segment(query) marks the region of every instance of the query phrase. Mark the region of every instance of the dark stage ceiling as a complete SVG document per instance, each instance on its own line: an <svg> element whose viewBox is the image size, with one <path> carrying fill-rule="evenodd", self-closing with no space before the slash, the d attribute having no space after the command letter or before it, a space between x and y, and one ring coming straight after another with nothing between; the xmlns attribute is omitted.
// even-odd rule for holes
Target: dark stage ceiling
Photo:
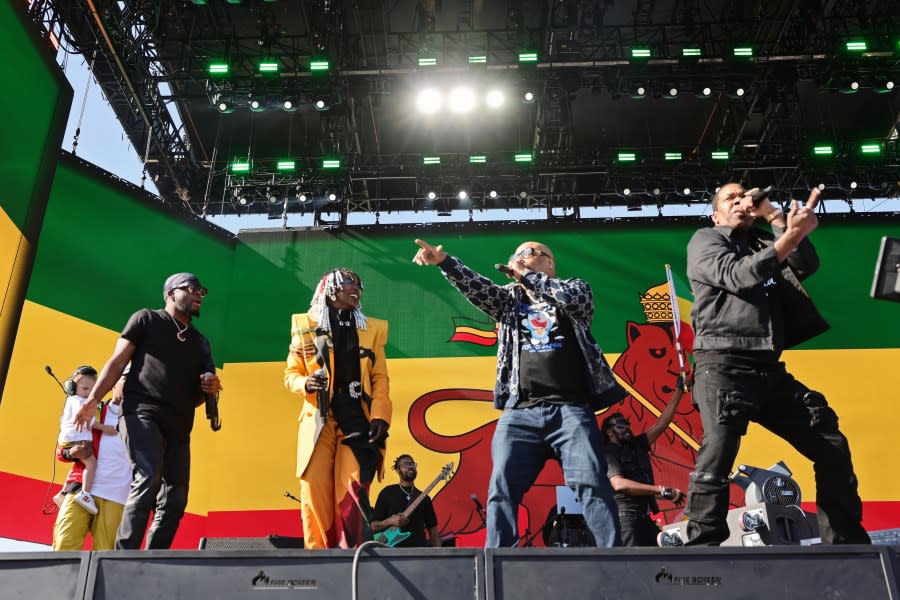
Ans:
<svg viewBox="0 0 900 600"><path fill-rule="evenodd" d="M732 180L794 192L825 182L827 196L898 194L897 128L900 92L885 88L900 76L900 3L895 0L767 0L763 1L687 0L468 0L166 1L55 0L32 4L32 14L68 48L95 58L93 70L136 149L146 149L148 169L167 203L180 204L195 214L313 211L337 204L339 211L420 209L432 202L455 206L459 188L478 206L653 204L703 202L717 185ZM474 91L477 104L471 113L455 114L446 107L429 116L416 111L416 94L429 87L444 95L465 84ZM491 89L505 93L505 103L495 110L480 105ZM230 164L250 159L250 173L230 173ZM228 64L228 74L210 75L210 63ZM293 159L294 171L278 171L278 160ZM260 73L260 61L276 63L276 73ZM324 158L340 160L338 169L322 169ZM328 61L327 72L310 70L316 61ZM534 63L519 60L524 52L537 53ZM290 113L280 107L286 98L296 106ZM830 154L815 154L814 147L830 147ZM531 103L521 101L525 91L535 94ZM324 101L328 110L316 110L315 101Z"/></svg>

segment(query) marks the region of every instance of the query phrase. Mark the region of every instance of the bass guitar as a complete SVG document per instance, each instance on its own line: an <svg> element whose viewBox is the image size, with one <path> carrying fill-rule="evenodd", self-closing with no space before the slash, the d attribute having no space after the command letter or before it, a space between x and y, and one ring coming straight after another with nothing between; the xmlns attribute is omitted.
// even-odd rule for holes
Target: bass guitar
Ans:
<svg viewBox="0 0 900 600"><path fill-rule="evenodd" d="M450 478L454 464L455 463L451 462L444 466L437 476L422 493L418 495L406 509L401 514L407 518L411 515L432 489L441 481ZM412 534L395 526L392 526L387 529L374 535L375 541L388 546L393 547L410 537Z"/></svg>

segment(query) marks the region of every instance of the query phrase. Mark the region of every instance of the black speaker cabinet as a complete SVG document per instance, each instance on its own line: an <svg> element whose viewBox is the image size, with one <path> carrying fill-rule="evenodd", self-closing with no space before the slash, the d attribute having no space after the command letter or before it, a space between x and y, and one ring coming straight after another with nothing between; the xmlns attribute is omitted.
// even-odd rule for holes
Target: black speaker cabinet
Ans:
<svg viewBox="0 0 900 600"><path fill-rule="evenodd" d="M0 598L19 598L23 599L42 598L64 598L81 599L84 592L89 573L90 552L16 552L14 553L0 553Z"/></svg>
<svg viewBox="0 0 900 600"><path fill-rule="evenodd" d="M440 548L395 549L391 548L363 548L354 570L354 550L190 551L124 551L93 553L85 597L93 600L127 598L131 600L167 598L201 599L262 598L273 600L284 598L325 599L350 598L353 579L357 579L358 599L482 600L484 596L483 553L480 549Z"/></svg>

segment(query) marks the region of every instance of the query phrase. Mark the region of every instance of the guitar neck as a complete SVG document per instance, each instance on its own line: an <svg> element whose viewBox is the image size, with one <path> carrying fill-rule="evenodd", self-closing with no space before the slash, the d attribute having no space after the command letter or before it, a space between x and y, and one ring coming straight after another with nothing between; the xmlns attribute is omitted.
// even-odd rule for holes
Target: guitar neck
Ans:
<svg viewBox="0 0 900 600"><path fill-rule="evenodd" d="M438 475L424 491L403 511L402 515L407 518L412 514L412 513L425 498L428 497L428 493L442 480L444 476L443 473Z"/></svg>

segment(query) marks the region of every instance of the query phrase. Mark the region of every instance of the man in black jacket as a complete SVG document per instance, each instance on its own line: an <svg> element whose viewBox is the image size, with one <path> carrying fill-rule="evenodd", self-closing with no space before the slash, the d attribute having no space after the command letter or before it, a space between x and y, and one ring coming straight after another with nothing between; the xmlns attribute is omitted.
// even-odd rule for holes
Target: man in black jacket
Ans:
<svg viewBox="0 0 900 600"><path fill-rule="evenodd" d="M814 211L820 193L814 189L803 208L793 199L788 216L766 199L757 202L740 184L728 184L719 189L712 201L714 227L698 230L689 242L687 271L695 298L692 309L695 367L694 399L700 411L705 435L689 485L687 545L718 545L728 537L729 472L736 458L740 441L751 419L784 439L814 463L820 533L824 543L869 543L870 539L861 525L862 507L847 441L839 430L837 417L822 394L809 389L788 373L780 359L781 352L826 331L828 327L799 282L818 270L818 255L807 237L819 224ZM766 219L774 234L752 227L755 219Z"/></svg>

